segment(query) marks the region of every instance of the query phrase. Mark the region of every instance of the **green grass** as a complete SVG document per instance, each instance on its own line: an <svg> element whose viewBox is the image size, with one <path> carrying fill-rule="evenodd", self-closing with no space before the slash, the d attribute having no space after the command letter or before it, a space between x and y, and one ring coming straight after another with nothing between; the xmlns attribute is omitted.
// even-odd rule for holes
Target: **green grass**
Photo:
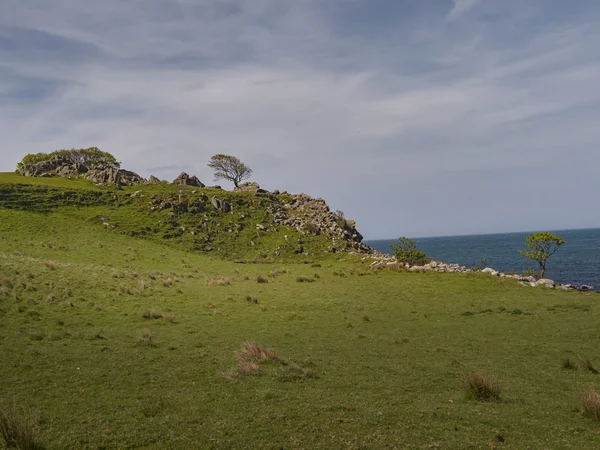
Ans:
<svg viewBox="0 0 600 450"><path fill-rule="evenodd" d="M563 370L561 363L565 355L574 361L600 361L597 339L600 308L597 294L523 288L515 282L479 274L410 273L389 270L369 271L365 262L323 259L313 265L290 261L260 264L238 264L157 239L136 237L108 230L89 218L86 209L66 205L49 214L11 207L0 210L0 409L35 411L34 438L45 448L425 448L480 449L496 445L514 449L595 448L600 437L600 426L581 412L580 393L598 389L599 377L589 370ZM501 400L483 403L465 395L465 372L491 374L502 383ZM248 341L260 346L269 357L253 359L240 353ZM112 206L95 205L93 215L112 212ZM239 376L239 361L245 361L251 374ZM268 277L268 283L257 283L258 276ZM494 440L500 433L505 440L501 445Z"/></svg>

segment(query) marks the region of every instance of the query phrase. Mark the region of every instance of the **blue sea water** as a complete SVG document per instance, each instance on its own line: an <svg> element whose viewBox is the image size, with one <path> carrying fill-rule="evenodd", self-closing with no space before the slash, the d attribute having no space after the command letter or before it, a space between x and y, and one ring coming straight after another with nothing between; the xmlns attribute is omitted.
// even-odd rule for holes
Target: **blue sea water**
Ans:
<svg viewBox="0 0 600 450"><path fill-rule="evenodd" d="M529 233L506 233L498 234L421 238L413 239L429 258L450 263L456 263L470 267L480 264L484 257L487 261L486 266L505 272L513 270L519 274L528 269L538 269L537 263L527 259L518 253L518 249L525 249L524 239ZM546 277L562 284L591 285L596 290L600 290L600 229L555 230L553 233L563 238L566 242L557 252L548 259ZM397 240L371 240L364 243L381 252L391 253L390 244Z"/></svg>

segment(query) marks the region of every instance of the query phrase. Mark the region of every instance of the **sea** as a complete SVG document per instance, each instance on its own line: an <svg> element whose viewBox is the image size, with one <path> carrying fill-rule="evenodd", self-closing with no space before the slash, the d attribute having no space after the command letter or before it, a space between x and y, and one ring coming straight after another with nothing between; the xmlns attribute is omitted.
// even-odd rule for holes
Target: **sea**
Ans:
<svg viewBox="0 0 600 450"><path fill-rule="evenodd" d="M539 269L537 263L526 258L518 253L519 249L525 250L524 239L530 232L508 233L458 236L414 238L418 248L424 251L429 258L448 263L455 263L469 267L477 266L488 267L504 272L512 271L519 273L529 269ZM600 292L600 228L594 229L560 230L551 232L563 238L565 242L548 260L545 278L549 278L561 284L587 285ZM366 244L383 253L391 253L390 244L395 243L397 239L364 241Z"/></svg>

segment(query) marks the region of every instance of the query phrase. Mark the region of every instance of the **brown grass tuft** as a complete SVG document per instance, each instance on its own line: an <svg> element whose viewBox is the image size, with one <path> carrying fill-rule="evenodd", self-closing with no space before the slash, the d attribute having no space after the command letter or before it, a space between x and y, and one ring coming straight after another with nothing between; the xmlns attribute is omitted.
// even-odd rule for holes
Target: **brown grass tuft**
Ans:
<svg viewBox="0 0 600 450"><path fill-rule="evenodd" d="M256 304L258 303L258 299L255 297L248 295L245 298L247 302Z"/></svg>
<svg viewBox="0 0 600 450"><path fill-rule="evenodd" d="M256 280L257 282L262 284L267 283L269 282L268 278L262 275L258 275Z"/></svg>
<svg viewBox="0 0 600 450"><path fill-rule="evenodd" d="M500 400L500 385L498 380L493 377L475 372L468 372L465 376L465 382L467 391L474 399L482 401L489 401Z"/></svg>
<svg viewBox="0 0 600 450"><path fill-rule="evenodd" d="M580 364L583 369L589 371L594 374L598 374L599 372L594 366L590 360L588 359L584 359L586 360L580 360Z"/></svg>
<svg viewBox="0 0 600 450"><path fill-rule="evenodd" d="M211 279L206 280L206 284L210 286L223 286L230 285L231 283L229 278L221 277L217 278Z"/></svg>
<svg viewBox="0 0 600 450"><path fill-rule="evenodd" d="M267 361L278 361L279 357L274 352L255 342L250 341L246 341L236 353L235 357L237 362L247 363L250 362L259 363Z"/></svg>
<svg viewBox="0 0 600 450"><path fill-rule="evenodd" d="M21 450L40 450L43 448L36 442L34 432L29 418L20 417L14 410L4 409L0 409L0 443L3 443L6 448L13 448Z"/></svg>
<svg viewBox="0 0 600 450"><path fill-rule="evenodd" d="M563 369L570 370L577 370L577 366L569 357L565 356L562 360L562 364L561 365Z"/></svg>
<svg viewBox="0 0 600 450"><path fill-rule="evenodd" d="M592 390L586 390L580 394L580 401L582 412L587 416L595 419L600 421L600 394Z"/></svg>
<svg viewBox="0 0 600 450"><path fill-rule="evenodd" d="M156 344L153 339L153 334L151 330L149 329L145 329L140 331L138 339L138 344L149 347L156 347Z"/></svg>
<svg viewBox="0 0 600 450"><path fill-rule="evenodd" d="M309 283L317 281L313 278L302 276L298 276L296 279L297 282L302 283L308 282L306 283Z"/></svg>
<svg viewBox="0 0 600 450"><path fill-rule="evenodd" d="M157 311L153 309L145 311L142 313L142 317L146 319L158 319L162 318L162 313Z"/></svg>
<svg viewBox="0 0 600 450"><path fill-rule="evenodd" d="M47 269L52 271L56 269L57 267L57 265L52 261L46 261L45 260L44 265Z"/></svg>
<svg viewBox="0 0 600 450"><path fill-rule="evenodd" d="M172 286L173 282L173 281L170 277L162 281L163 286L168 287Z"/></svg>

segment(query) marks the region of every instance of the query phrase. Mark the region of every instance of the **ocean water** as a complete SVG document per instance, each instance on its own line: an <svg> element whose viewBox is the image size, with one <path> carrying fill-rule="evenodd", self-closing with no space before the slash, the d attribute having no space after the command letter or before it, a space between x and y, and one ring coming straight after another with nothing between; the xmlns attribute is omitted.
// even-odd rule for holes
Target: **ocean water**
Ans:
<svg viewBox="0 0 600 450"><path fill-rule="evenodd" d="M527 259L518 253L518 249L525 249L524 239L529 233L505 233L499 234L421 238L414 239L418 247L425 252L428 257L448 263L456 263L470 267L480 264L484 257L487 261L486 266L505 272L513 270L519 274L528 269L538 269L537 263ZM562 284L590 285L600 292L600 228L597 229L561 230L552 232L564 239L565 243L548 260L545 277ZM364 243L381 252L391 253L390 244L397 240L371 240Z"/></svg>

